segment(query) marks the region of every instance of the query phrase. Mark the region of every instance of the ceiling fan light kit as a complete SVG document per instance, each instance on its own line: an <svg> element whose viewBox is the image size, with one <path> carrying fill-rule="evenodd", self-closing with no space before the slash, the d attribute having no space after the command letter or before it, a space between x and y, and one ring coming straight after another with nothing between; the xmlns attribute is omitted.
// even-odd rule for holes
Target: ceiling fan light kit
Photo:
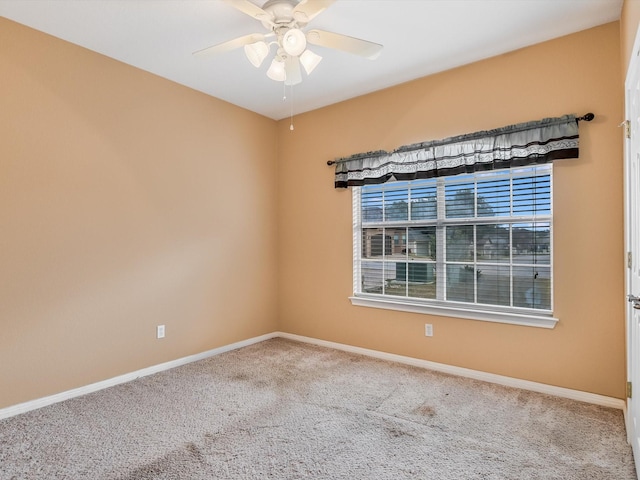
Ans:
<svg viewBox="0 0 640 480"><path fill-rule="evenodd" d="M306 49L307 43L305 35L300 29L296 28L291 28L286 32L282 38L282 46L288 55L299 57Z"/></svg>
<svg viewBox="0 0 640 480"><path fill-rule="evenodd" d="M243 46L247 60L258 69L269 54L271 45L277 45L277 51L266 74L270 79L283 82L287 85L296 85L302 81L301 64L308 76L315 69L322 59L320 55L308 49L308 44L339 50L372 59L377 58L383 47L378 44L344 35L316 29L307 32L303 31L307 24L337 0L269 0L260 7L248 0L223 0L229 5L259 21L269 32L265 34L250 34L194 52L195 55L218 54ZM267 43L264 39L276 37L274 41Z"/></svg>
<svg viewBox="0 0 640 480"><path fill-rule="evenodd" d="M259 68L267 56L269 52L269 47L263 40L258 42L246 45L244 47L245 54L250 62L257 68Z"/></svg>
<svg viewBox="0 0 640 480"><path fill-rule="evenodd" d="M284 61L277 59L279 58L274 58L267 72L267 76L271 79L275 81L285 81L286 77L285 66Z"/></svg>
<svg viewBox="0 0 640 480"><path fill-rule="evenodd" d="M308 76L315 69L322 59L322 57L307 49L300 56L300 62L304 68Z"/></svg>

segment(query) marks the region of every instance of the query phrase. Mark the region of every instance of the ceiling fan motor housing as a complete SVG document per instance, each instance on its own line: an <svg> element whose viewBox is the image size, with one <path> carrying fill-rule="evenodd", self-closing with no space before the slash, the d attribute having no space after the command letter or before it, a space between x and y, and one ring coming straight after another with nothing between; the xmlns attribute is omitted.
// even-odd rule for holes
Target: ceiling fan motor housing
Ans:
<svg viewBox="0 0 640 480"><path fill-rule="evenodd" d="M294 9L299 2L296 0L268 0L262 8L265 11L270 14L272 23L266 21L261 22L266 29L275 29L272 24L279 26L291 24L290 27L301 27L305 26L307 22L302 22L298 19L294 18Z"/></svg>

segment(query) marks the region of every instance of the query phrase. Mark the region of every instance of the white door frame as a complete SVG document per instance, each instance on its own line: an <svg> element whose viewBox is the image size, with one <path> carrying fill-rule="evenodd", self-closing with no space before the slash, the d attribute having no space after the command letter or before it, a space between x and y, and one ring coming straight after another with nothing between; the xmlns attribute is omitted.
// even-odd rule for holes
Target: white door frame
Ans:
<svg viewBox="0 0 640 480"><path fill-rule="evenodd" d="M639 175L636 170L640 167L636 159L635 171L632 167L633 157L638 157L640 150L640 90L638 86L640 82L640 24L634 42L633 52L625 80L625 117L629 123L625 127L625 133L629 128L633 135L624 135L624 188L625 256L631 254L632 258L626 257L625 290L626 294L640 296L640 247L640 187ZM632 447L637 471L640 473L640 416L640 350L640 326L638 322L640 312L634 309L632 302L626 302L625 314L627 382L632 382L633 387L632 398L627 398L625 417L628 441Z"/></svg>

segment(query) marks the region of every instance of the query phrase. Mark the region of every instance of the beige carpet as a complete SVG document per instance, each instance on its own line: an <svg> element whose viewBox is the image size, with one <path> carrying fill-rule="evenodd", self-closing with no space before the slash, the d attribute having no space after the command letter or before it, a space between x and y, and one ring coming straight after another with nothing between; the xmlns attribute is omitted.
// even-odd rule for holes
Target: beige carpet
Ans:
<svg viewBox="0 0 640 480"><path fill-rule="evenodd" d="M626 442L621 411L470 380L281 339L275 339L8 419L0 421L0 479L306 479L504 479L621 480L636 479L631 451Z"/></svg>

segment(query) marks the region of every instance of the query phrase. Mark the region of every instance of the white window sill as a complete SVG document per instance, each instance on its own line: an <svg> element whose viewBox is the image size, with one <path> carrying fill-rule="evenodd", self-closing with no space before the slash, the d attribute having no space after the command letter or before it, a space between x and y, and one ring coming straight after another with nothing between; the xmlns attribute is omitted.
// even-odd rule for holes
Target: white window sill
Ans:
<svg viewBox="0 0 640 480"><path fill-rule="evenodd" d="M386 298L377 298L358 296L349 297L352 305L401 311L415 313L444 316L517 325L553 329L559 320L550 315L539 315L526 313L489 311L440 305L430 305L405 299L401 300L397 300Z"/></svg>

